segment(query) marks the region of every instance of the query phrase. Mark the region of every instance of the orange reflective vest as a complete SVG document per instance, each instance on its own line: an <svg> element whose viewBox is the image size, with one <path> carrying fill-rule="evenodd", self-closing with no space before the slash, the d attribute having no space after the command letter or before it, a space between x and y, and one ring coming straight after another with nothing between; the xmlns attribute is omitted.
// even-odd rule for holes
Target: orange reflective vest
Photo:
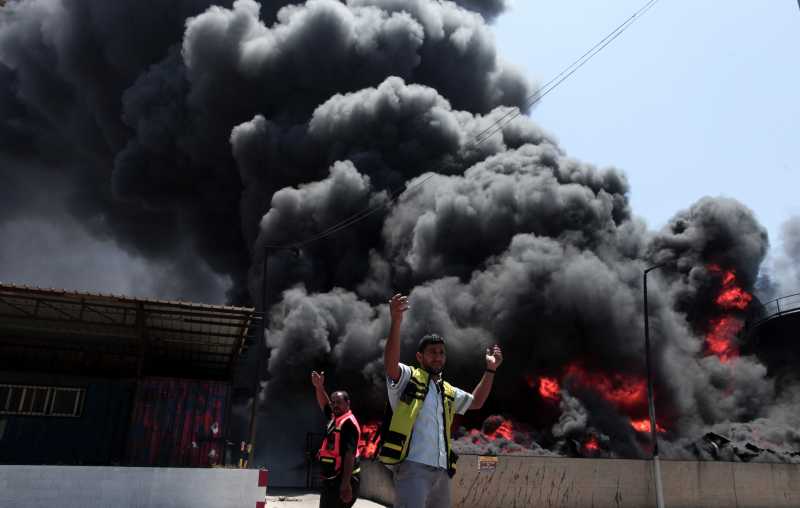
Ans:
<svg viewBox="0 0 800 508"><path fill-rule="evenodd" d="M360 439L360 427L355 417L350 410L348 412L338 417L332 418L328 426L327 434L323 441L320 449L318 455L321 467L321 474L323 478L328 479L334 478L340 474L342 466L341 439L341 429L343 424L350 420L356 429L356 447L354 459L355 458L353 474L360 473L360 466L358 462L360 455L358 447L358 443Z"/></svg>

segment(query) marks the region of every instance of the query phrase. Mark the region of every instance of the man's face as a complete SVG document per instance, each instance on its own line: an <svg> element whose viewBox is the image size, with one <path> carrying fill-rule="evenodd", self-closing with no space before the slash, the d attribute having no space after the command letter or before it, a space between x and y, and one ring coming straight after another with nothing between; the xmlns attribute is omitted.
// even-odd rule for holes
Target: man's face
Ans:
<svg viewBox="0 0 800 508"><path fill-rule="evenodd" d="M334 415L338 417L346 413L350 408L350 404L340 392L334 392L331 396L331 408Z"/></svg>
<svg viewBox="0 0 800 508"><path fill-rule="evenodd" d="M426 346L422 352L418 352L416 355L417 360L423 369L433 374L440 374L444 367L446 362L446 352L444 344L432 344Z"/></svg>

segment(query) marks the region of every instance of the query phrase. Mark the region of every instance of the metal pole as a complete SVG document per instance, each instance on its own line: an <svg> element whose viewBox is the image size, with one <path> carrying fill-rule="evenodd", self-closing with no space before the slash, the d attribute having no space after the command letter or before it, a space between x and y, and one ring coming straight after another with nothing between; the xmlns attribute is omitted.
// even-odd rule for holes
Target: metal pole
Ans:
<svg viewBox="0 0 800 508"><path fill-rule="evenodd" d="M262 328L261 333L257 335L257 340L255 349L257 357L257 366L256 373L254 377L253 398L249 434L249 443L251 447L249 454L249 465L253 468L255 455L255 442L257 430L257 410L264 351L264 343L266 335L267 321L267 273L268 267L269 249L265 247L262 271L261 303L262 321Z"/></svg>
<svg viewBox="0 0 800 508"><path fill-rule="evenodd" d="M650 271L665 265L661 264L649 268L644 271L643 278L644 310L645 348L648 394L648 404L651 432L651 439L653 448L652 457L655 481L656 499L658 508L664 508L663 489L658 448L656 420L653 392L653 384L650 353L649 320L647 282L647 275Z"/></svg>

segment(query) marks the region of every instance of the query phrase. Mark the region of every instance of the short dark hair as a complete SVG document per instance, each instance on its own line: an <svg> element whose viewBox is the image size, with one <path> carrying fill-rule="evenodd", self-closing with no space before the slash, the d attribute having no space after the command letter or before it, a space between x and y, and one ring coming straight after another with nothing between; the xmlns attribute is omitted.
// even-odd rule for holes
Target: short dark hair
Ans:
<svg viewBox="0 0 800 508"><path fill-rule="evenodd" d="M331 398L336 395L339 394L346 402L350 403L350 399L349 395L346 391L340 390L336 391L335 391L331 394Z"/></svg>
<svg viewBox="0 0 800 508"><path fill-rule="evenodd" d="M445 345L444 338L437 334L433 333L425 335L421 338L418 344L418 352L420 353L424 352L425 348L431 345L440 344Z"/></svg>

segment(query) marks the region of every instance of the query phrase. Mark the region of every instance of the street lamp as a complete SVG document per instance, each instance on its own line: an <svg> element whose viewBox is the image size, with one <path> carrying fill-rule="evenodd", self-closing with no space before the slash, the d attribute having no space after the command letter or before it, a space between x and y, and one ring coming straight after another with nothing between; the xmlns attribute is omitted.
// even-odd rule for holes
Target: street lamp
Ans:
<svg viewBox="0 0 800 508"><path fill-rule="evenodd" d="M661 263L645 269L643 275L644 320L646 368L647 372L648 399L648 403L651 433L651 439L653 448L652 457L654 472L657 507L664 508L663 489L657 439L657 432L655 410L653 392L653 379L651 365L649 327L648 296L647 285L647 276L650 271L663 267L667 263Z"/></svg>

